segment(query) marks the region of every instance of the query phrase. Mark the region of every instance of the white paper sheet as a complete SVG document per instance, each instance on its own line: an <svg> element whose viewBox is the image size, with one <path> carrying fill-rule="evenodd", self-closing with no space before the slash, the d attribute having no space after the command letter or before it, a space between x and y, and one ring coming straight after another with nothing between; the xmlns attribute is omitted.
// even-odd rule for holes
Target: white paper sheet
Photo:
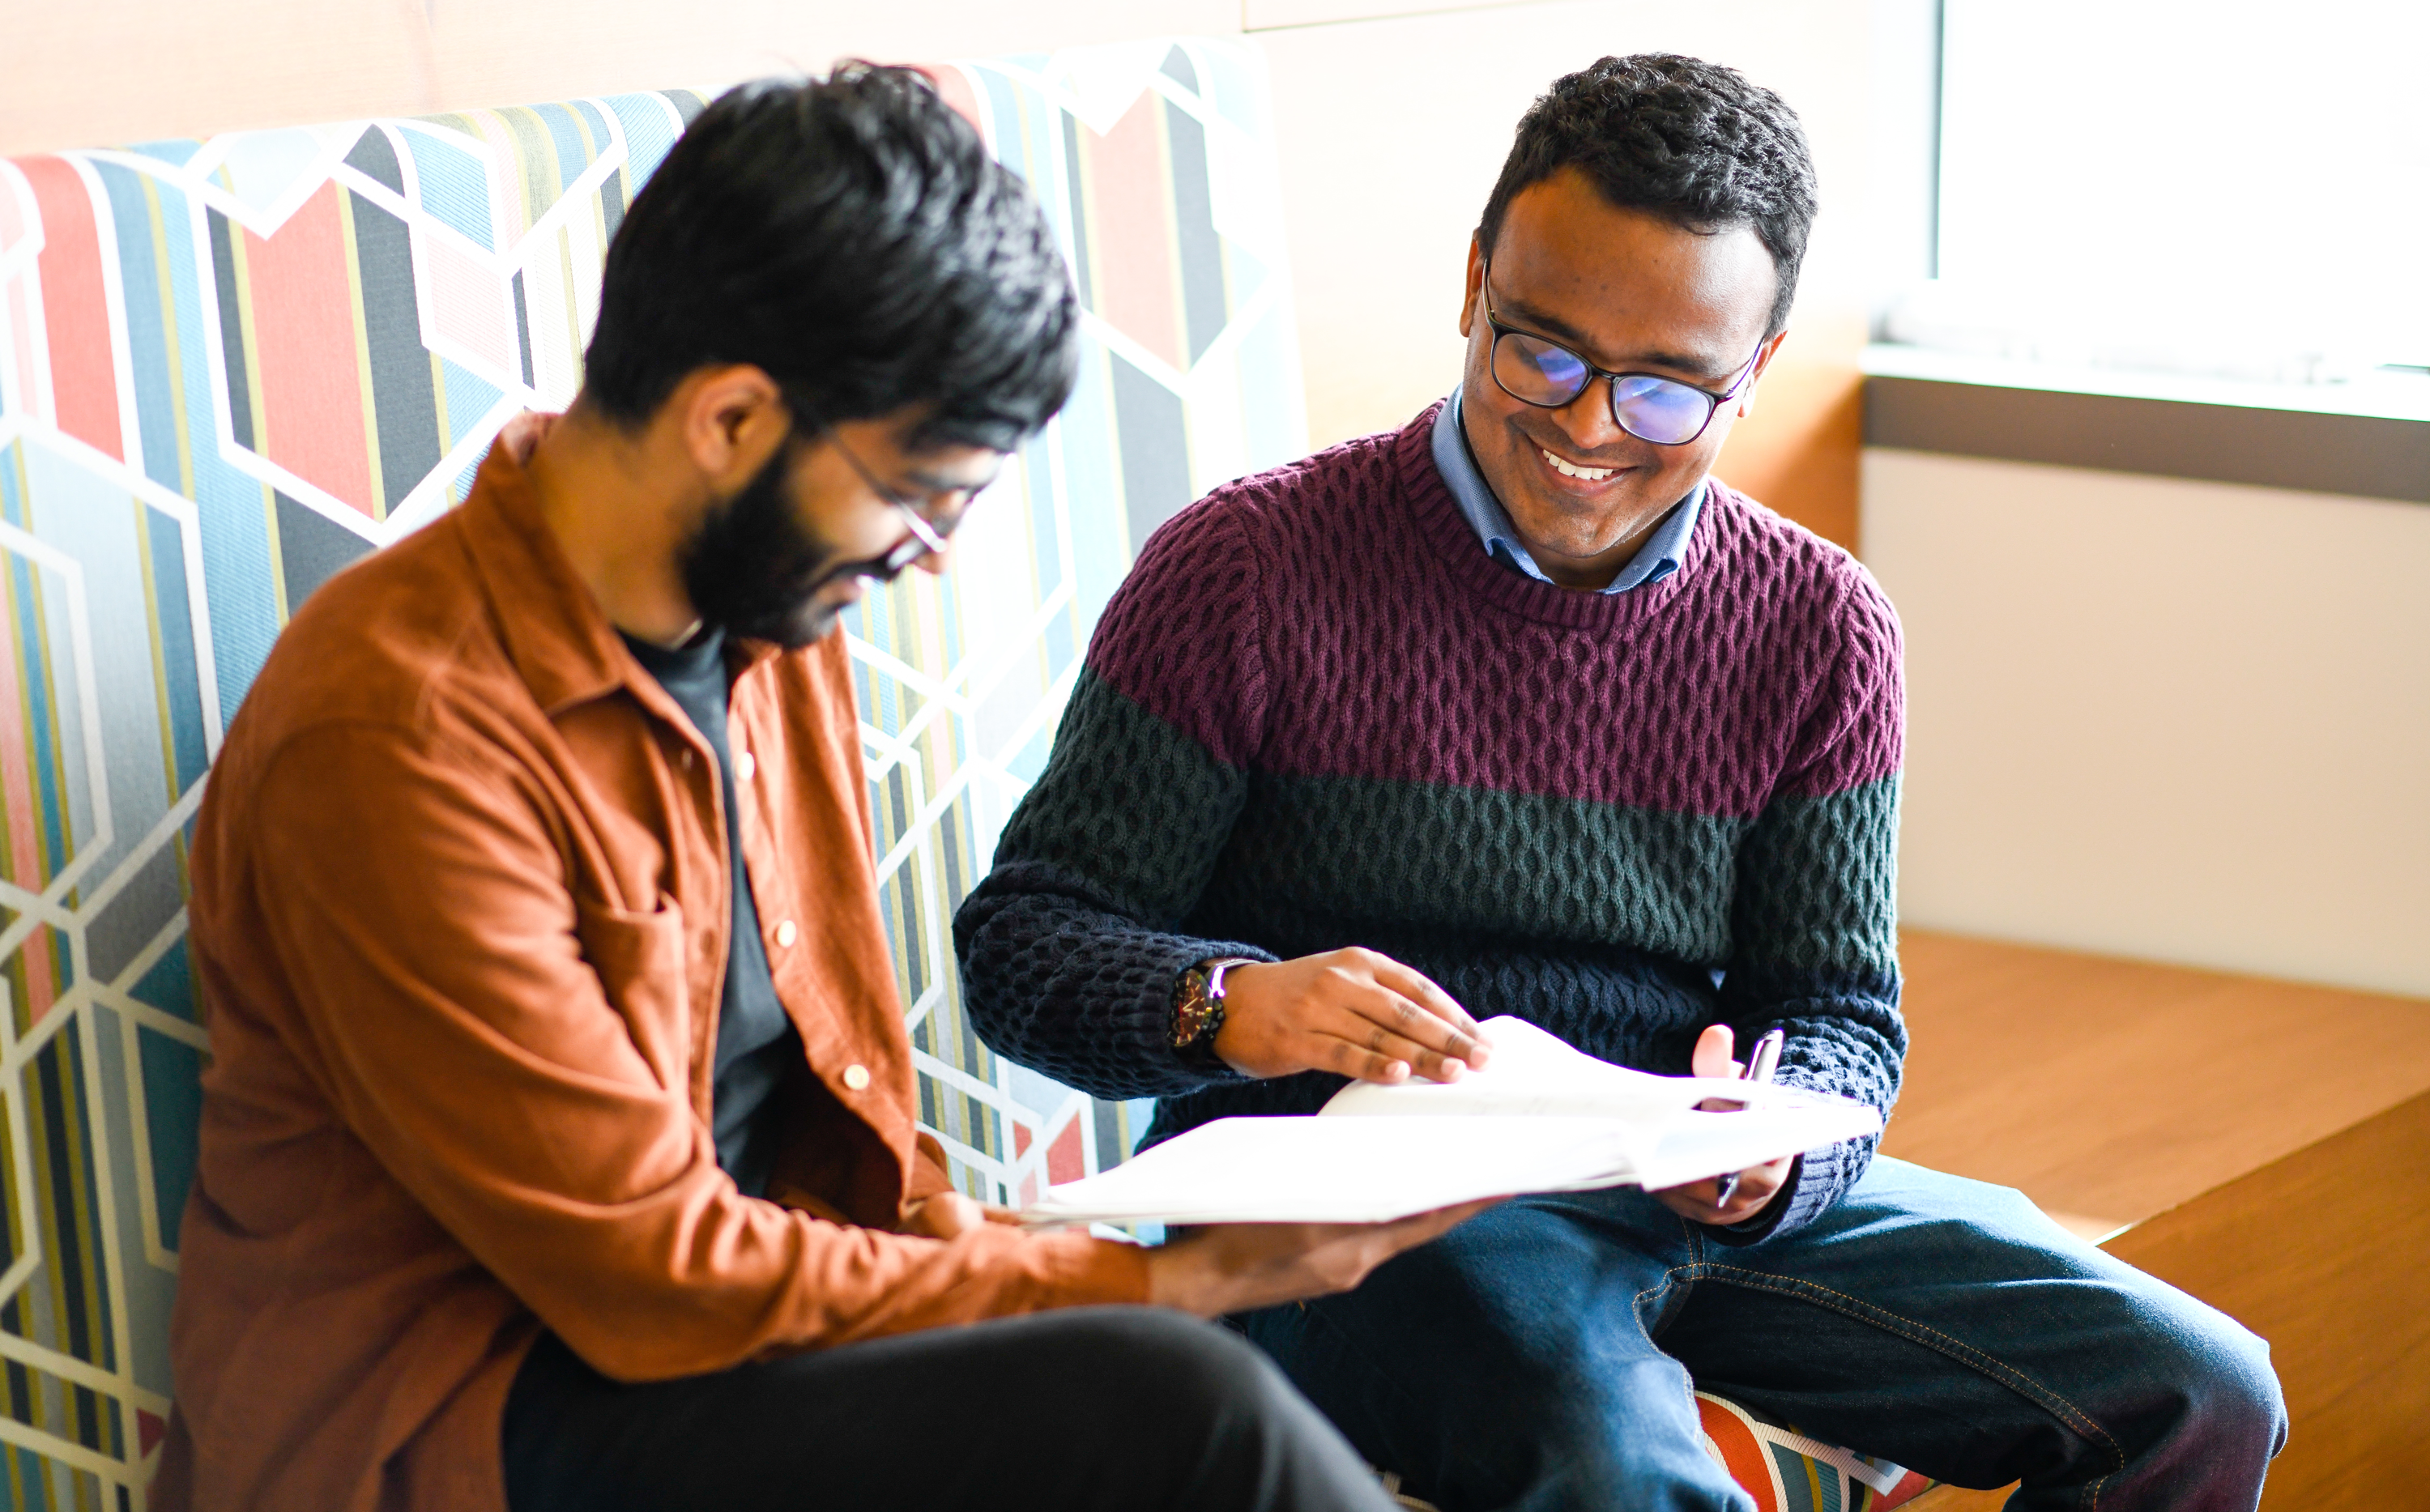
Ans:
<svg viewBox="0 0 2430 1512"><path fill-rule="evenodd" d="M1114 1222L1381 1221L1483 1197L1634 1184L1661 1188L1748 1167L1880 1129L1877 1112L1853 1101L1778 1087L1652 1075L1598 1062L1524 1021L1498 1017L1484 1025L1495 1050L1490 1068L1452 1084L1352 1085L1314 1118L1240 1118L1213 1121L1094 1177L1055 1188L1022 1215L1036 1223ZM1744 1102L1743 1111L1704 1112L1694 1105L1718 1096Z"/></svg>

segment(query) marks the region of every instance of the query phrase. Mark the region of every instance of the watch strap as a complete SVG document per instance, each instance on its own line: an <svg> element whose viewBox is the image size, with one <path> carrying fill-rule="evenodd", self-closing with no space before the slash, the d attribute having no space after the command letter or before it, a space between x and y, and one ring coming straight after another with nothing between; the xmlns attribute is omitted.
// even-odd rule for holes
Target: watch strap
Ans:
<svg viewBox="0 0 2430 1512"><path fill-rule="evenodd" d="M1211 1079L1237 1080L1240 1076L1216 1054L1215 1041L1224 1021L1224 974L1235 966L1259 963L1255 957L1223 956L1198 962L1183 971L1176 981L1168 1036L1177 1057L1190 1069Z"/></svg>

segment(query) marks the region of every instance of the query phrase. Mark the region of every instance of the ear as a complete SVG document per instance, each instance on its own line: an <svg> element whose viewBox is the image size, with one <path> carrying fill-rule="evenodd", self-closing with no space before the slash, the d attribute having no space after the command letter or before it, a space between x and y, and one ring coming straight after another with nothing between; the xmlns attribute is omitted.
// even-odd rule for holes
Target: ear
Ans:
<svg viewBox="0 0 2430 1512"><path fill-rule="evenodd" d="M1484 275L1484 258L1482 245L1473 232L1467 261L1464 296L1458 324L1459 333L1464 338L1469 337L1481 309L1480 296Z"/></svg>
<svg viewBox="0 0 2430 1512"><path fill-rule="evenodd" d="M1789 332L1785 329L1768 341L1760 351L1753 371L1738 395L1735 413L1739 419L1747 416L1753 408L1756 390L1766 371L1786 339Z"/></svg>
<svg viewBox="0 0 2430 1512"><path fill-rule="evenodd" d="M792 430L792 418L774 381L762 370L747 363L705 367L686 376L668 402L683 450L716 492L723 495L740 489L761 470Z"/></svg>

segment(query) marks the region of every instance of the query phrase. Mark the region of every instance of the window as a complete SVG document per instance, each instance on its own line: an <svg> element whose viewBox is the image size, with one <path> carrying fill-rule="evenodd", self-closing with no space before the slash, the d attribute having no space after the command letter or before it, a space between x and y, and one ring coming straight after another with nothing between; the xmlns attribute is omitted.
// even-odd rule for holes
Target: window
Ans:
<svg viewBox="0 0 2430 1512"><path fill-rule="evenodd" d="M1941 0L1937 277L1897 303L1885 324L1892 340L1980 353L2281 382L2337 381L2397 366L2430 366L2430 4L2422 0L2317 0L2305 7L2222 0Z"/></svg>

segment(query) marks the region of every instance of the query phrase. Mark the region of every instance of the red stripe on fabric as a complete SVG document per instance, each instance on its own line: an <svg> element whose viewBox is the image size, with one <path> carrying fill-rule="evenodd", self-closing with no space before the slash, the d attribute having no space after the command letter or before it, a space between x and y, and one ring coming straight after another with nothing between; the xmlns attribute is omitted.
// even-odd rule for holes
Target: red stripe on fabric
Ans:
<svg viewBox="0 0 2430 1512"><path fill-rule="evenodd" d="M26 233L26 223L13 186L5 176L0 176L0 252L4 252L17 245Z"/></svg>
<svg viewBox="0 0 2430 1512"><path fill-rule="evenodd" d="M28 1001L28 1024L38 1024L57 1005L59 996L56 957L57 942L52 929L45 925L37 928L22 947L19 956L24 972L25 995Z"/></svg>
<svg viewBox="0 0 2430 1512"><path fill-rule="evenodd" d="M1088 132L1084 158L1090 180L1090 205L1098 254L1091 262L1098 315L1176 369L1186 369L1177 291L1177 252L1170 226L1172 191L1157 121L1162 99L1150 90L1140 96L1107 136Z"/></svg>
<svg viewBox="0 0 2430 1512"><path fill-rule="evenodd" d="M0 813L5 813L7 824L6 848L0 848L0 872L21 889L40 893L45 885L37 846L37 802L20 660L24 653L11 637L0 637Z"/></svg>
<svg viewBox="0 0 2430 1512"><path fill-rule="evenodd" d="M34 322L31 316L25 278L10 278L5 286L7 305L4 314L9 329L20 390L16 398L21 408L39 412L41 406L34 369Z"/></svg>
<svg viewBox="0 0 2430 1512"><path fill-rule="evenodd" d="M46 241L38 260L58 428L115 458L125 460L109 320L94 212L82 180L71 164L55 156L15 159L34 190Z"/></svg>
<svg viewBox="0 0 2430 1512"><path fill-rule="evenodd" d="M965 75L957 68L941 65L912 65L935 85L940 95L958 113L965 117L980 132L983 141L988 138L988 125L983 115L981 104Z"/></svg>
<svg viewBox="0 0 2430 1512"><path fill-rule="evenodd" d="M246 232L246 257L256 349L269 459L367 515L374 514L357 351L358 332L336 184L325 184L268 241Z"/></svg>
<svg viewBox="0 0 2430 1512"><path fill-rule="evenodd" d="M1700 1392L1695 1395L1702 1431L1721 1454L1724 1467L1734 1481L1755 1500L1758 1512L1782 1512L1775 1490L1775 1479L1751 1421L1731 1404Z"/></svg>
<svg viewBox="0 0 2430 1512"><path fill-rule="evenodd" d="M1079 1122L1076 1117L1067 1124L1049 1148L1046 1158L1047 1180L1050 1187L1082 1179L1086 1173Z"/></svg>

